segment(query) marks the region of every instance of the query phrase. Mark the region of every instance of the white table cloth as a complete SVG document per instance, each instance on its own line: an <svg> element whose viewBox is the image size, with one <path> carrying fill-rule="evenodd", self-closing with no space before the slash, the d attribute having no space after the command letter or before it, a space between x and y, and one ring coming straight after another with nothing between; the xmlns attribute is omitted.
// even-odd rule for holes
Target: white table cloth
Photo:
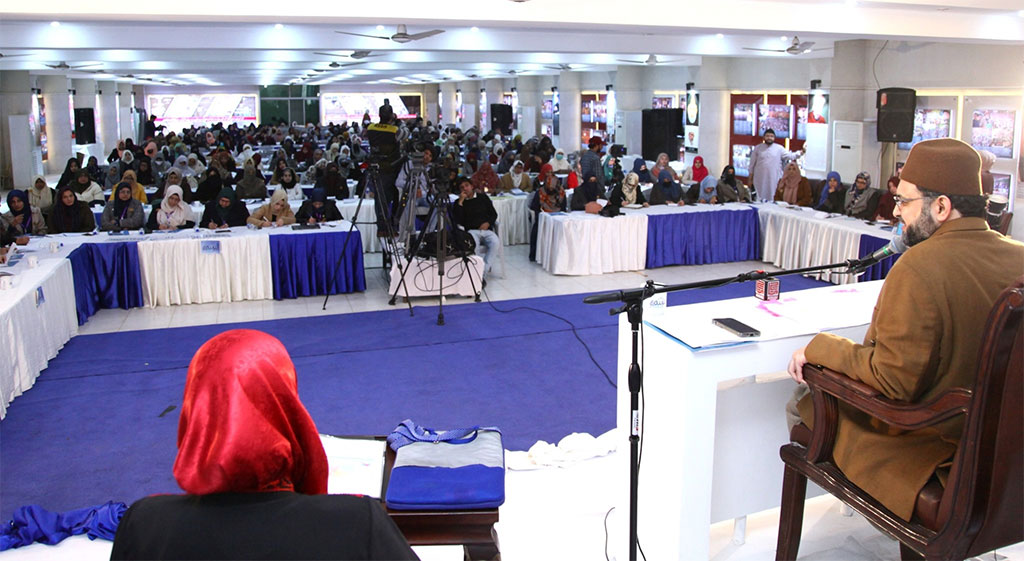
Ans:
<svg viewBox="0 0 1024 561"><path fill-rule="evenodd" d="M575 275L603 274L613 272L643 270L646 264L647 234L648 217L644 214L623 215L612 218L577 211L568 213L541 213L538 232L537 259L544 269L554 274Z"/></svg>
<svg viewBox="0 0 1024 561"><path fill-rule="evenodd" d="M48 253L48 239L33 239L27 247L40 260L36 268L30 270L25 257L14 266L0 265L0 271L14 273L12 289L0 290L0 351L0 419L5 417L7 408L12 400L32 387L41 372L69 339L78 333L73 276L70 262L62 256ZM41 287L43 302L38 302L38 291Z"/></svg>
<svg viewBox="0 0 1024 561"><path fill-rule="evenodd" d="M870 225L859 219L843 216L828 218L826 213L804 207L796 208L770 203L759 203L754 205L758 209L763 245L763 260L785 269L793 269L839 262L859 258L861 237L865 235L886 239L892 236L892 232L882 229L882 225ZM857 276L825 272L812 276L837 284L857 283Z"/></svg>
<svg viewBox="0 0 1024 561"><path fill-rule="evenodd" d="M209 230L197 232L185 230L170 234L161 234L162 239L150 237L138 243L140 270L144 303L149 306L269 299L273 298L273 291L269 241L265 232L235 226L228 235L216 234ZM203 252L203 242L218 242L216 251Z"/></svg>
<svg viewBox="0 0 1024 561"><path fill-rule="evenodd" d="M398 298L408 297L439 296L439 287L443 286L443 294L474 297L481 291L484 271L484 261L482 257L475 255L468 258L468 265L460 258L450 258L445 261L445 269L443 283L439 275L436 260L416 257L407 269L407 261L398 260L393 264L390 275L389 294L397 294ZM406 271L404 287L400 284L402 277L402 270Z"/></svg>
<svg viewBox="0 0 1024 561"><path fill-rule="evenodd" d="M849 287L828 287L785 293L782 301L765 303L753 297L671 307L659 317L649 313L645 319L644 349L643 455L640 476L638 523L641 543L648 559L671 560L708 559L710 524L780 506L783 466L777 450L788 441L784 408L796 385L783 372L793 351L807 343L818 329L830 324L830 332L862 341L883 281L872 281ZM768 332L782 333L772 321L795 321L806 325L801 335L695 351L650 325L660 325L673 332L671 325L701 324L711 331L713 317L736 317ZM631 357L631 333L624 313L619 321L617 426L626 433L630 424L628 369ZM624 454L616 484L623 516L628 516L628 454ZM825 299L843 313L833 314L830 306L820 305ZM781 373L770 378L757 375ZM625 537L612 543L628 543ZM817 493L809 486L809 497ZM617 558L627 559L625 550ZM624 534L625 528L614 529Z"/></svg>
<svg viewBox="0 0 1024 561"><path fill-rule="evenodd" d="M497 213L498 235L504 245L515 245L529 243L532 213L528 209L528 202L533 193L521 195L508 195L492 196L491 201Z"/></svg>

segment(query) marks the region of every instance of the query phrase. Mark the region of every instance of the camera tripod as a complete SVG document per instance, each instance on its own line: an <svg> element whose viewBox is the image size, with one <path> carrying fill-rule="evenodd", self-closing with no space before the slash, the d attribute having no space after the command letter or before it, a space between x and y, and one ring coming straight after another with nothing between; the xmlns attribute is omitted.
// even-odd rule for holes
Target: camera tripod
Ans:
<svg viewBox="0 0 1024 561"><path fill-rule="evenodd" d="M386 277L392 257L398 254L398 245L394 229L391 206L380 176L380 161L371 161L367 173L366 183L359 195L355 213L348 232L350 237L358 221L363 203L368 189L373 189L376 216L383 218L376 221L378 228L377 234L381 244L382 258L382 267ZM347 237L328 284L322 310L326 310L326 306L330 295L330 289L336 281L339 270L343 262L350 243L351 238ZM408 306L412 314L411 301ZM406 287L406 298L408 301L408 291ZM383 230L384 236L380 235Z"/></svg>
<svg viewBox="0 0 1024 561"><path fill-rule="evenodd" d="M425 223L415 240L408 244L406 254L407 262L402 269L399 283L392 294L389 304L394 305L400 288L405 287L406 275L413 264L427 233L432 230L436 235L435 257L438 271L438 295L439 309L437 319L437 325L445 325L443 308L445 283L445 268L448 257L447 249L448 231L452 226L450 220L450 203L447 179L430 179L422 167L413 165L400 208L404 212L409 204L415 205L416 199L414 191L420 184L426 186L427 196L430 201L430 206L425 218ZM480 293L477 289L477 284L472 277L472 261L465 250L456 250L455 255L461 258L464 273L469 275L470 282L476 301L480 302ZM414 314L410 303L410 315ZM406 286L406 297L408 300L408 290Z"/></svg>

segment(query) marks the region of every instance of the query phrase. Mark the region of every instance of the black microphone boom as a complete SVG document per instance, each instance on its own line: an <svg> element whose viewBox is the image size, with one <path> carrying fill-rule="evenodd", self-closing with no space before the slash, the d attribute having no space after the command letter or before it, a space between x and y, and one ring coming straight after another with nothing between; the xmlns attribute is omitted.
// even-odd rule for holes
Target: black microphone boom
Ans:
<svg viewBox="0 0 1024 561"><path fill-rule="evenodd" d="M877 250L866 257L856 260L851 260L849 268L847 272L851 274L859 274L881 261L895 254L905 252L907 247L903 242L901 237L895 237L885 246Z"/></svg>

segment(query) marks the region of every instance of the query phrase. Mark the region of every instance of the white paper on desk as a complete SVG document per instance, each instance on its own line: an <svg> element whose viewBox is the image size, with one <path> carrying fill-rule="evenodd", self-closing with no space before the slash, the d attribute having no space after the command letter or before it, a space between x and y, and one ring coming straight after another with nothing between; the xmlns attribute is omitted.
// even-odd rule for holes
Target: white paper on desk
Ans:
<svg viewBox="0 0 1024 561"><path fill-rule="evenodd" d="M342 438L320 434L329 465L328 486L328 494L356 494L380 498L383 481L384 459L386 441L356 438Z"/></svg>
<svg viewBox="0 0 1024 561"><path fill-rule="evenodd" d="M762 340L769 340L801 335L812 332L782 315L752 305L738 306L721 306L718 301L688 306L686 315L669 314L660 318L653 318L649 323L693 349L706 349ZM762 336L746 338L740 337L712 323L714 318L733 318L760 331ZM757 300L751 297L751 301Z"/></svg>
<svg viewBox="0 0 1024 561"><path fill-rule="evenodd" d="M634 204L630 204L624 205L624 208L634 209L638 209L643 208L643 205L639 203L632 203Z"/></svg>

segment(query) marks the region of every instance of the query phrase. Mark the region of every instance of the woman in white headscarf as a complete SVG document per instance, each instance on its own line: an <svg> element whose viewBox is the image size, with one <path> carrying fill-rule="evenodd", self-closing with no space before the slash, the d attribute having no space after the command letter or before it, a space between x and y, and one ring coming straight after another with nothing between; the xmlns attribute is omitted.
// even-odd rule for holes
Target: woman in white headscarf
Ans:
<svg viewBox="0 0 1024 561"><path fill-rule="evenodd" d="M166 187L165 196L162 200L160 206L156 211L156 220L159 230L169 230L192 227L195 222L195 217L191 208L183 199L183 192L181 186L172 184Z"/></svg>
<svg viewBox="0 0 1024 561"><path fill-rule="evenodd" d="M252 146L246 143L236 159L237 164L241 167L247 160L251 159L254 153Z"/></svg>
<svg viewBox="0 0 1024 561"><path fill-rule="evenodd" d="M201 177L206 170L206 166L200 161L196 153L190 153L187 158L187 163L188 167L192 169L193 172L196 177Z"/></svg>
<svg viewBox="0 0 1024 561"><path fill-rule="evenodd" d="M54 190L48 186L44 176L40 175L35 175L32 180L31 186L27 191L29 199L29 204L33 209L37 209L45 215L48 215L54 203Z"/></svg>
<svg viewBox="0 0 1024 561"><path fill-rule="evenodd" d="M556 174L561 173L568 173L571 169L571 167L567 160L566 155L562 148L557 149L553 158L548 162L552 167L552 169Z"/></svg>
<svg viewBox="0 0 1024 561"><path fill-rule="evenodd" d="M524 172L524 163L520 160L515 160L509 172L501 176L498 186L498 191L507 193L515 189L519 189L525 191L530 190L532 186L528 177Z"/></svg>

